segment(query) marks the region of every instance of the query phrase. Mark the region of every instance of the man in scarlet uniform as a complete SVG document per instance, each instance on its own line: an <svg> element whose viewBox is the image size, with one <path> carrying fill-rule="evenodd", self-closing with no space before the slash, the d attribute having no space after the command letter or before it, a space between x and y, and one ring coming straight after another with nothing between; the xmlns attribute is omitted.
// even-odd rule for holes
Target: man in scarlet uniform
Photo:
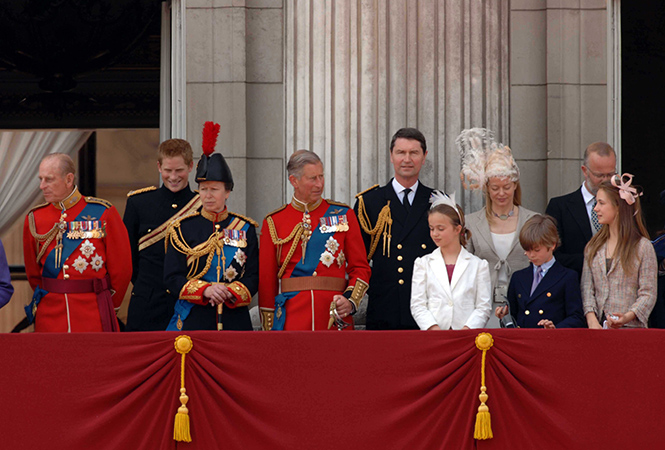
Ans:
<svg viewBox="0 0 665 450"><path fill-rule="evenodd" d="M35 291L31 304L26 307L28 318L35 321L35 331L74 332L118 331L118 324L114 309L120 306L132 274L131 253L126 229L116 209L107 201L92 197L83 197L74 184L75 176L74 163L68 155L56 153L44 157L39 168L40 187L47 202L33 208L26 218L24 226L24 254L26 271L30 285Z"/></svg>
<svg viewBox="0 0 665 450"><path fill-rule="evenodd" d="M371 273L356 216L349 206L329 200L323 200L324 178L323 166L318 156L311 151L300 150L291 155L287 167L289 181L294 188L293 200L267 216L263 222L259 255L261 271L261 280L259 288L259 302L263 330L316 330L352 328L352 319L367 288Z"/></svg>

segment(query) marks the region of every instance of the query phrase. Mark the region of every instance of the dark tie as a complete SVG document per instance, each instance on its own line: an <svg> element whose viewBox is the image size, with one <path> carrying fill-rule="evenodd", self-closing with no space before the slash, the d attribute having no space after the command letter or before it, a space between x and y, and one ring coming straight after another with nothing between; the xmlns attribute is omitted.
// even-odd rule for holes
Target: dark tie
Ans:
<svg viewBox="0 0 665 450"><path fill-rule="evenodd" d="M542 280L543 275L542 274L542 267L538 265L536 272L532 285L531 291L531 295L533 295L533 294L541 280Z"/></svg>
<svg viewBox="0 0 665 450"><path fill-rule="evenodd" d="M595 207L597 203L597 201L594 197L591 215L591 220L593 228L593 234L597 233L600 230L601 226L599 223L596 211L595 212Z"/></svg>
<svg viewBox="0 0 665 450"><path fill-rule="evenodd" d="M407 188L403 190L403 200L402 202L407 213L407 215L410 210L411 205L408 199L408 196L411 191L411 189L409 188Z"/></svg>

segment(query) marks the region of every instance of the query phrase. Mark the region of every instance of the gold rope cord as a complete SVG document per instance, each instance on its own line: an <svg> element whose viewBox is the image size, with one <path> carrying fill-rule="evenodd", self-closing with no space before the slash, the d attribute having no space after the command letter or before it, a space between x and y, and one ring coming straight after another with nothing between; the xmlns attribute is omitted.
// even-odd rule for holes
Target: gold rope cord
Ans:
<svg viewBox="0 0 665 450"><path fill-rule="evenodd" d="M364 232L369 235L371 239L370 244L370 249L367 257L370 261L378 245L379 240L383 235L383 255L386 255L387 248L387 256L390 257L391 230L392 222L390 207L390 201L382 208L377 217L377 221L375 227L371 229L371 222L367 214L363 198L363 196L358 196L358 217L359 223Z"/></svg>
<svg viewBox="0 0 665 450"><path fill-rule="evenodd" d="M287 266L296 250L298 244L304 231L302 222L298 223L287 237L283 239L280 239L277 234L274 222L269 215L266 220L268 225L269 230L273 244L278 247L276 256L278 263L281 252L281 248L283 244L293 241L286 257L278 273L278 278L281 278L285 271Z"/></svg>
<svg viewBox="0 0 665 450"><path fill-rule="evenodd" d="M31 212L28 217L29 217L29 229L34 239L39 243L43 243L43 244L36 258L36 262L39 262L41 258L44 254L50 244L57 235L59 230L58 223L55 223L53 227L50 231L45 234L37 234L35 221L33 212Z"/></svg>
<svg viewBox="0 0 665 450"><path fill-rule="evenodd" d="M212 234L206 242L198 245L192 249L186 242L182 234L180 226L180 222L176 222L168 228L166 243L171 242L176 250L192 258L187 278L191 280L199 279L208 271L211 266L215 252L223 247L223 242L218 239L217 233ZM206 266L198 273L199 262L199 258L207 254Z"/></svg>

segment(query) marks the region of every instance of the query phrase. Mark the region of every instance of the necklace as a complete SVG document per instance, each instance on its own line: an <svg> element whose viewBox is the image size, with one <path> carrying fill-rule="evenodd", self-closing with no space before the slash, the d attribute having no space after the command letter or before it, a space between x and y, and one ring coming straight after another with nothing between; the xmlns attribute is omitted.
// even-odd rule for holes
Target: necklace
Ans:
<svg viewBox="0 0 665 450"><path fill-rule="evenodd" d="M499 218L499 219L504 221L513 216L514 214L514 208L507 214L502 214L500 215L493 211L491 212L493 213L495 217Z"/></svg>

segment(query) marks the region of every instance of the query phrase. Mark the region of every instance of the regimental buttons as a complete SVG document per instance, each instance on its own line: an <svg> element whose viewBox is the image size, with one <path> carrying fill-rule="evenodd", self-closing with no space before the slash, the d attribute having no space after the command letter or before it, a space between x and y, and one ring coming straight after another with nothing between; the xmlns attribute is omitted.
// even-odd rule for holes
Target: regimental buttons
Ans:
<svg viewBox="0 0 665 450"><path fill-rule="evenodd" d="M541 315L545 312L543 310L539 310L539 314Z"/></svg>
<svg viewBox="0 0 665 450"><path fill-rule="evenodd" d="M422 249L426 249L427 247L427 245L425 244L423 244L421 245Z"/></svg>
<svg viewBox="0 0 665 450"><path fill-rule="evenodd" d="M175 209L179 206L178 205L174 203L174 204L171 205L173 209Z"/></svg>
<svg viewBox="0 0 665 450"><path fill-rule="evenodd" d="M67 270L68 268L69 270L69 265L66 265L66 263L63 267L63 269Z"/></svg>
<svg viewBox="0 0 665 450"><path fill-rule="evenodd" d="M401 285L405 284L404 283L404 280L403 279L399 279L398 283Z"/></svg>
<svg viewBox="0 0 665 450"><path fill-rule="evenodd" d="M166 289L167 294L171 294L170 290L168 289Z"/></svg>
<svg viewBox="0 0 665 450"><path fill-rule="evenodd" d="M313 276L317 276L318 275L316 271L314 271L312 275Z"/></svg>
<svg viewBox="0 0 665 450"><path fill-rule="evenodd" d="M397 249L401 250L403 248L402 244L398 244L397 247Z"/></svg>
<svg viewBox="0 0 665 450"><path fill-rule="evenodd" d="M148 229L147 231L149 234L152 230L153 229Z"/></svg>
<svg viewBox="0 0 665 450"><path fill-rule="evenodd" d="M69 279L70 277L70 275L66 274L64 274L63 278L65 279Z"/></svg>
<svg viewBox="0 0 665 450"><path fill-rule="evenodd" d="M403 273L404 269L401 267L400 267L396 270L400 273Z"/></svg>
<svg viewBox="0 0 665 450"><path fill-rule="evenodd" d="M525 310L525 315L529 315L530 313L530 311L529 310Z"/></svg>
<svg viewBox="0 0 665 450"><path fill-rule="evenodd" d="M545 295L547 295L547 297L551 297L552 296L551 292L549 292Z"/></svg>
<svg viewBox="0 0 665 450"><path fill-rule="evenodd" d="M400 254L398 257L397 255L397 260L400 261L404 260L403 259L403 258Z"/></svg>
<svg viewBox="0 0 665 450"><path fill-rule="evenodd" d="M521 294L516 295L519 297L517 298L521 298Z"/></svg>

